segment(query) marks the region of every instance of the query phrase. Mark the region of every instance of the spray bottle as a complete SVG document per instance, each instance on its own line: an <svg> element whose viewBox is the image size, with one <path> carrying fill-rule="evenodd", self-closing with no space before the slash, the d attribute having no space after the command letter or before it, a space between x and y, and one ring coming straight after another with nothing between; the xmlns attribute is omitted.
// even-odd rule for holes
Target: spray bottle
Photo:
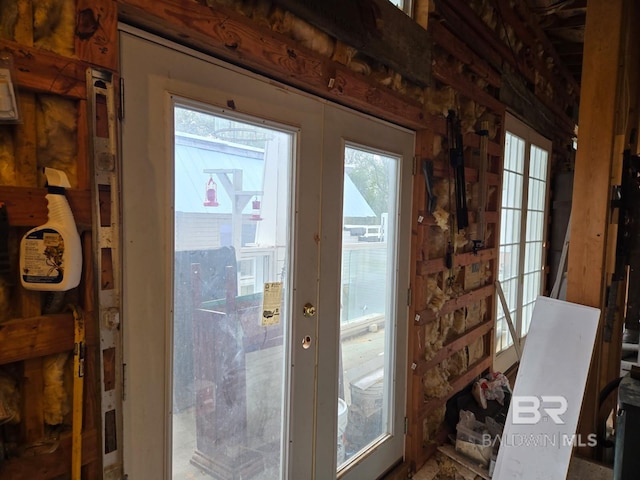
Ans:
<svg viewBox="0 0 640 480"><path fill-rule="evenodd" d="M70 207L65 196L65 188L71 187L65 172L50 168L44 168L44 173L47 179L48 222L27 232L20 242L20 278L22 286L28 290L51 291L64 291L74 288L79 284L82 267L82 257L80 239Z"/></svg>

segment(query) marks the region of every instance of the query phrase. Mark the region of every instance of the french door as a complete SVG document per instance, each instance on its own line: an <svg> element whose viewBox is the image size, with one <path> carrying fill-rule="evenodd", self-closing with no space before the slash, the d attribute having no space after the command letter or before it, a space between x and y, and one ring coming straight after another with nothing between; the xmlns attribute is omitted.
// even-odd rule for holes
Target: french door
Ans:
<svg viewBox="0 0 640 480"><path fill-rule="evenodd" d="M120 39L125 98L122 126L123 244L123 320L126 387L124 406L125 472L133 478L305 479L376 478L403 456L406 361L406 338L411 160L414 140L413 133L328 103L189 50L123 26Z"/></svg>

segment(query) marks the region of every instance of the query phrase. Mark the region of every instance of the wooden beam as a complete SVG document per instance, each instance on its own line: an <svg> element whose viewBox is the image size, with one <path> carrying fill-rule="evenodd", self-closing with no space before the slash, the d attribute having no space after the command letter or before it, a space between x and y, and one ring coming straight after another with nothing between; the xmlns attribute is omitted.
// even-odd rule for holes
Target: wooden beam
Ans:
<svg viewBox="0 0 640 480"><path fill-rule="evenodd" d="M495 293L495 289L494 285L490 284L446 301L440 310L436 312L428 308L419 312L420 319L414 323L417 325L423 325L433 320L438 317L442 316L481 300Z"/></svg>
<svg viewBox="0 0 640 480"><path fill-rule="evenodd" d="M13 55L14 66L16 73L16 82L19 87L41 93L51 93L73 98L85 98L86 92L85 64L78 60L66 57L44 50L24 45L0 38L0 50L4 50Z"/></svg>
<svg viewBox="0 0 640 480"><path fill-rule="evenodd" d="M486 26L479 32L474 28L470 28L465 15L460 14L456 8L449 5L445 2L436 2L436 13L439 17L439 21L455 35L458 37L467 45L479 56L484 59L493 67L497 70L501 72L505 59L501 54L506 53L504 44L502 44L503 51L497 51L486 39L486 32L490 30ZM476 23L476 27L480 28L481 23ZM435 23L432 19L430 23Z"/></svg>
<svg viewBox="0 0 640 480"><path fill-rule="evenodd" d="M83 61L116 72L118 66L117 15L117 5L115 0L76 0L75 50L76 56Z"/></svg>
<svg viewBox="0 0 640 480"><path fill-rule="evenodd" d="M362 75L354 73L344 66L301 46L300 43L260 25L230 9L219 6L208 7L189 0L118 0L120 17L124 20L162 34L166 38L194 47L209 54L260 72L265 75L301 88L328 99L413 129L428 128L434 121L434 117L426 113L418 102L391 90Z"/></svg>
<svg viewBox="0 0 640 480"><path fill-rule="evenodd" d="M468 370L464 373L450 382L451 390L448 394L443 397L426 400L418 413L418 419L423 419L433 410L443 405L454 395L463 389L477 377L481 375L486 370L492 367L493 357L492 354L479 360L474 364L470 366Z"/></svg>
<svg viewBox="0 0 640 480"><path fill-rule="evenodd" d="M586 24L581 101L579 121L580 129L579 139L580 147L577 152L575 165L571 230L571 246L568 257L567 301L604 309L606 247L608 234L611 174L614 163L622 162L622 158L614 158L614 134L617 130L616 122L617 108L620 103L619 85L621 58L621 30L624 0L589 0ZM585 437L597 430L598 381L603 364L611 361L620 362L620 358L601 358L602 346L602 325L600 325L583 403L578 433ZM587 448L579 448L582 454L589 455L594 453Z"/></svg>
<svg viewBox="0 0 640 480"><path fill-rule="evenodd" d="M559 56L550 40L540 25L538 19L531 12L526 2L516 2L514 8L510 7L509 3L505 0L499 0L502 4L501 13L507 14L509 12L517 12L523 22L532 32L534 36L543 46L546 56L553 58L557 71L556 75L549 75L548 80L556 80L558 75L562 80L556 82L556 86L564 86L569 85L574 92L579 92L579 86L573 77L564 66ZM539 73L544 74L547 70L541 67ZM534 48L534 44L528 46Z"/></svg>
<svg viewBox="0 0 640 480"><path fill-rule="evenodd" d="M408 426L405 438L405 444L406 458L409 462L422 464L423 424L415 417L423 402L424 396L424 389L421 378L415 375L408 375L407 383L406 404ZM424 328L410 321L408 328L408 359L407 372L411 372L411 359L423 357L424 353L420 335ZM413 176L413 190L412 219L417 219L419 210L425 205L426 195L426 189L425 180L420 168L417 169L419 173ZM412 267L422 260L422 248L426 235L426 229L417 227L417 222L413 221L412 226L410 263ZM428 130L421 130L416 133L416 154L418 158L429 158L432 154L434 133ZM425 294L417 283L418 276L411 275L411 288L413 293L409 308L409 318L415 318L417 306L421 306L423 302L420 296Z"/></svg>
<svg viewBox="0 0 640 480"><path fill-rule="evenodd" d="M363 0L355 2L346 2L342 0L325 0L321 2L314 0L274 0L275 3L335 38L357 49L363 54L389 67L409 80L422 86L430 85L431 69L431 43L428 33L411 18L387 0Z"/></svg>
<svg viewBox="0 0 640 480"><path fill-rule="evenodd" d="M28 455L4 461L0 466L0 478L16 480L51 479L62 477L69 478L71 471L71 435L67 433L61 435L58 446L53 452L36 456ZM98 434L97 430L93 429L83 432L82 455L82 464L86 465L99 459L98 455L100 451Z"/></svg>
<svg viewBox="0 0 640 480"><path fill-rule="evenodd" d="M426 211L426 207L424 207L419 210L419 215L423 215L423 221L418 225L421 227L428 227L436 225L435 217ZM494 211L487 211L485 214L485 223L490 224L497 223L499 216L498 212ZM430 270L432 266L426 267L424 261L418 267L418 273L422 272L423 274L432 273ZM477 221L477 212L469 212L469 218L470 224L475 224ZM444 261L444 259L432 259L428 261L440 262L438 261L440 260ZM425 267L429 269L425 271Z"/></svg>
<svg viewBox="0 0 640 480"><path fill-rule="evenodd" d="M494 112L500 114L505 110L505 105L498 99L494 97L458 71L456 66L441 56L434 56L433 61L433 77L443 83L452 87L462 95L473 100Z"/></svg>
<svg viewBox="0 0 640 480"><path fill-rule="evenodd" d="M479 250L477 254L471 252L453 255L453 268L469 265L480 262L485 262L497 258L497 249L493 248L488 248ZM418 264L417 269L417 275L426 275L436 273L447 269L444 258L438 258L437 259L427 260Z"/></svg>
<svg viewBox="0 0 640 480"><path fill-rule="evenodd" d="M37 186L37 141L36 134L37 130L36 123L36 95L30 92L24 92L20 94L20 104L22 119L22 123L16 125L15 140L15 159L16 185L20 186L33 187Z"/></svg>
<svg viewBox="0 0 640 480"><path fill-rule="evenodd" d="M452 55L465 64L465 66L475 73L479 78L483 78L491 85L495 87L499 87L501 83L501 78L500 73L479 56L468 46L437 20L429 24L429 29L431 30L434 42L440 47Z"/></svg>
<svg viewBox="0 0 640 480"><path fill-rule="evenodd" d="M72 350L74 341L73 326L73 318L71 314L56 314L9 320L0 324L0 344L4 346L0 351L0 365L34 358Z"/></svg>
<svg viewBox="0 0 640 480"><path fill-rule="evenodd" d="M0 186L0 200L6 204L10 226L21 227L32 227L44 224L47 220L47 201L45 197L47 190L43 188L18 187ZM91 228L91 198L90 191L70 189L65 192L77 225L80 230L87 230Z"/></svg>
<svg viewBox="0 0 640 480"><path fill-rule="evenodd" d="M415 362L418 366L415 370L415 374L422 375L427 371L463 348L469 345L479 338L493 330L496 321L489 315L489 320L472 328L448 343L441 348L431 359L427 360L423 358Z"/></svg>

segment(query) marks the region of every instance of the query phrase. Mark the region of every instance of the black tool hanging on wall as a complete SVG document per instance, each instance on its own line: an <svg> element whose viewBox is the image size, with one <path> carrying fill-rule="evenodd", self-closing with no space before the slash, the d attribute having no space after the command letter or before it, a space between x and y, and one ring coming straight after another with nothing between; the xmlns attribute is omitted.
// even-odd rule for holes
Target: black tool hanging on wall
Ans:
<svg viewBox="0 0 640 480"><path fill-rule="evenodd" d="M629 150L624 150L623 167L620 191L620 199L612 206L619 206L618 234L617 239L615 268L609 291L605 319L604 340L610 339L614 324L614 316L617 309L618 286L627 281L624 343L637 343L640 329L640 163L640 156L632 155Z"/></svg>
<svg viewBox="0 0 640 480"><path fill-rule="evenodd" d="M466 198L466 186L464 168L464 150L460 122L453 110L449 110L447 118L447 133L449 145L449 150L450 164L454 172L455 184L456 218L457 227L458 231L462 230L468 226L468 214Z"/></svg>
<svg viewBox="0 0 640 480"><path fill-rule="evenodd" d="M2 202L0 202L0 274L6 274L10 272L9 251L8 239L9 235L9 226L8 215L6 205Z"/></svg>

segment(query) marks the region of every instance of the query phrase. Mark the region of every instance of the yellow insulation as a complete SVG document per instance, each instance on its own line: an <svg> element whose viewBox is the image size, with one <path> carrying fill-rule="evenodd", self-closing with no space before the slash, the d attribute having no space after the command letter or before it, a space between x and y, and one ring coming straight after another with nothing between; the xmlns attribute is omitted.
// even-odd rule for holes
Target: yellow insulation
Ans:
<svg viewBox="0 0 640 480"><path fill-rule="evenodd" d="M67 175L72 186L77 185L77 106L75 102L61 97L49 95L38 95L36 104L37 146L38 166L56 168L64 171Z"/></svg>
<svg viewBox="0 0 640 480"><path fill-rule="evenodd" d="M72 56L74 52L75 5L75 0L32 0L33 10L33 33L34 45L41 48L52 51L63 56Z"/></svg>
<svg viewBox="0 0 640 480"><path fill-rule="evenodd" d="M63 423L64 417L70 412L69 397L64 384L64 378L65 368L69 356L69 352L62 353L44 357L43 362L43 373L44 383L43 406L45 423L49 425L58 425Z"/></svg>
<svg viewBox="0 0 640 480"><path fill-rule="evenodd" d="M16 170L15 165L14 142L11 127L0 125L0 185L16 185L16 179L15 174Z"/></svg>

